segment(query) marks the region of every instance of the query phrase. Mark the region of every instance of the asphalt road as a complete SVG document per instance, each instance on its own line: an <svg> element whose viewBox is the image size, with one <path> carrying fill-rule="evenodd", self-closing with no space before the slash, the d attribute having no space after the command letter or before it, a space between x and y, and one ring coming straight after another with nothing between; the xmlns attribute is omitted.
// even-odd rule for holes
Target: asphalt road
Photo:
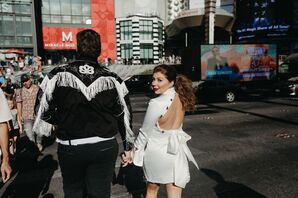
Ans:
<svg viewBox="0 0 298 198"><path fill-rule="evenodd" d="M281 198L298 198L298 158L297 154L298 148L298 98L275 98L253 97L248 100L228 104L224 103L202 104L198 105L198 110L186 116L183 128L192 138L188 144L200 167L200 171L190 164L191 180L182 194L184 198L227 198L256 198L260 197ZM21 148L21 157L13 163L16 171L12 179L0 188L0 197L16 197L33 198L38 197L49 198L53 197L58 198L62 197L62 181L55 151L57 145L49 139L47 147L41 156L35 155L32 149L28 148L25 140L20 143L25 146ZM149 98L142 94L131 96L133 111L133 125L136 132L141 125ZM115 184L112 188L112 198L127 198L132 197L126 190L125 186ZM162 189L158 195L162 198L167 197ZM118 172L120 163L119 158L116 165L116 172Z"/></svg>

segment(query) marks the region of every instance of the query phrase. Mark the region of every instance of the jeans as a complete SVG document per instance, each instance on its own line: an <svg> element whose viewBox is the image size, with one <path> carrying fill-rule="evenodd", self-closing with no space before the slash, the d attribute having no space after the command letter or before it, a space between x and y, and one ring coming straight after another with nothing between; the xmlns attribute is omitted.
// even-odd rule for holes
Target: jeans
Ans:
<svg viewBox="0 0 298 198"><path fill-rule="evenodd" d="M90 198L110 198L111 190L111 184L113 176L115 165L116 160L118 153L118 144L115 138L111 140L109 140L91 144L86 144L74 146L58 144L58 158L61 170L63 181L64 198L82 198L85 192Z"/></svg>
<svg viewBox="0 0 298 198"><path fill-rule="evenodd" d="M42 142L42 137L37 135L33 132L33 128L34 120L30 119L26 119L25 121L24 119L24 130L26 134L26 135L29 139L30 141L35 142L35 135L36 137L36 142L37 144L41 144Z"/></svg>

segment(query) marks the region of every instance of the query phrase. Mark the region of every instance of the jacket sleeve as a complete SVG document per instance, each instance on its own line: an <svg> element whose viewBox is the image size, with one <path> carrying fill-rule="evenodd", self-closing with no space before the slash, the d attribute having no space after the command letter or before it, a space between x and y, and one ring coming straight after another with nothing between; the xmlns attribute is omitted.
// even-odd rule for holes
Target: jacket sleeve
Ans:
<svg viewBox="0 0 298 198"><path fill-rule="evenodd" d="M42 91L39 91L39 95L35 105L36 114L36 118L33 126L33 130L34 130L36 134L42 136L42 135L49 136L51 133L52 129L52 125L56 125L57 124L57 120L55 115L56 109L55 102L54 104L53 97L53 93L55 89L56 83L55 79L53 79L51 75L47 75L41 84L40 87Z"/></svg>
<svg viewBox="0 0 298 198"><path fill-rule="evenodd" d="M131 150L132 148L132 143L128 142L127 143L126 136L126 130L124 122L124 113L123 110L120 116L119 115L118 123L118 127L121 137L123 144L124 150ZM128 94L124 97L124 98L130 114L130 123L129 123L131 130L132 128L132 110L129 97Z"/></svg>

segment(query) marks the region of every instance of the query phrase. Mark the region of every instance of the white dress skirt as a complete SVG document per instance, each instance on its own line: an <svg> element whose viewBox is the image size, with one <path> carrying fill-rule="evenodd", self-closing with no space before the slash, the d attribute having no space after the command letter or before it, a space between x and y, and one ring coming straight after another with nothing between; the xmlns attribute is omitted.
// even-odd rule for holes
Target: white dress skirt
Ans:
<svg viewBox="0 0 298 198"><path fill-rule="evenodd" d="M138 136L135 142L134 164L138 166L143 166L145 176L148 182L163 184L173 183L177 186L184 188L189 181L190 177L188 161L192 161L198 169L197 164L186 143L186 142L192 138L182 130L182 125L179 129L171 130L164 130L159 127L158 123L158 119L166 113L174 98L176 93L173 87L171 88L159 97L150 100L143 124L141 128Z"/></svg>

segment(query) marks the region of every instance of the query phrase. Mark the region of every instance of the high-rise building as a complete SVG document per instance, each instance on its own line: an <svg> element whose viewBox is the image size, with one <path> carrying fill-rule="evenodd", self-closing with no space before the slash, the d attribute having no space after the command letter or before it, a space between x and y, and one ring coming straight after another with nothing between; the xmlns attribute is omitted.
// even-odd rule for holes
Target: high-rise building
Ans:
<svg viewBox="0 0 298 198"><path fill-rule="evenodd" d="M5 1L0 1L0 49L18 49L28 54L32 54L37 55L41 45L37 41L40 35L38 32L38 24L39 22L36 16L36 9L38 6L38 2L33 0L17 0L19 1L11 0L7 0Z"/></svg>
<svg viewBox="0 0 298 198"><path fill-rule="evenodd" d="M128 0L124 1L120 0L116 0L115 3L116 16L117 60L125 64L149 64L158 63L160 58L164 55L164 23L166 16L165 12L166 6L166 1L154 0L144 0L140 1L136 0Z"/></svg>

